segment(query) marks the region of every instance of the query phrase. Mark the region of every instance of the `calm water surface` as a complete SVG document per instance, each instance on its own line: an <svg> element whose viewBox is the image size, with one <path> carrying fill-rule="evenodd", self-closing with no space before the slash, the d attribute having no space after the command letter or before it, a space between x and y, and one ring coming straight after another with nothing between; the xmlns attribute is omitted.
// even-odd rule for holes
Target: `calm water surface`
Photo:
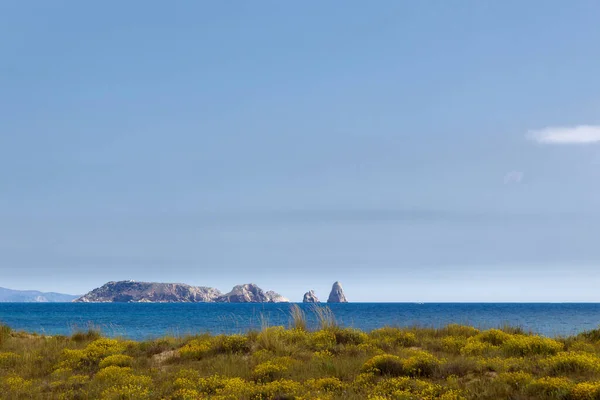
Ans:
<svg viewBox="0 0 600 400"><path fill-rule="evenodd" d="M238 333L260 328L262 324L277 325L288 325L290 304L221 304L207 303L185 304L111 303L97 304L75 303L0 303L0 322L15 329L52 335L57 334L69 334L78 329L85 329L91 325L99 328L107 335L143 339L169 334L181 335L200 332L223 333ZM329 305L341 325L370 330L387 325L398 326L409 326L413 325L438 327L451 323L463 323L483 328L496 327L505 324L520 326L527 330L551 336L575 334L585 330L594 329L600 325L600 303L544 303L540 304L518 303L351 303ZM306 310L310 325L316 322L309 305L299 305Z"/></svg>

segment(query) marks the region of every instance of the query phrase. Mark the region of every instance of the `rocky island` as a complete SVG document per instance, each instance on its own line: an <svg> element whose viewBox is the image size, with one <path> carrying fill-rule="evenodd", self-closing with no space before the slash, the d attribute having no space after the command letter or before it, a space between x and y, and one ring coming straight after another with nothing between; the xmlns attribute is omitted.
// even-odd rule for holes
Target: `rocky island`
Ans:
<svg viewBox="0 0 600 400"><path fill-rule="evenodd" d="M87 303L107 303L111 302L128 303L201 303L287 303L291 301L274 291L265 291L253 283L237 285L229 292L224 294L216 288L201 286L195 286L179 283L142 282L130 280L125 281L111 281L95 289L84 295L73 300L74 302ZM346 303L347 299L339 282L334 282L327 303ZM320 302L313 289L304 294L303 303L316 303Z"/></svg>
<svg viewBox="0 0 600 400"><path fill-rule="evenodd" d="M114 302L137 303L147 302L164 303L171 303L186 302L190 303L209 302L254 303L266 303L289 302L286 298L272 291L265 292L255 284L236 285L228 294L223 294L217 289L209 287L201 287L178 283L137 282L137 281L125 281L109 282L74 300L74 302L104 302Z"/></svg>
<svg viewBox="0 0 600 400"><path fill-rule="evenodd" d="M310 291L305 293L303 299L303 303L319 303L319 300L314 291L315 290L310 290Z"/></svg>
<svg viewBox="0 0 600 400"><path fill-rule="evenodd" d="M269 291L265 292L255 284L236 285L232 290L232 291L215 299L215 302L246 303L271 303L290 302L288 299L273 291Z"/></svg>
<svg viewBox="0 0 600 400"><path fill-rule="evenodd" d="M340 283L336 281L333 285L329 297L327 301L329 303L346 303L348 302L345 296L344 292Z"/></svg>

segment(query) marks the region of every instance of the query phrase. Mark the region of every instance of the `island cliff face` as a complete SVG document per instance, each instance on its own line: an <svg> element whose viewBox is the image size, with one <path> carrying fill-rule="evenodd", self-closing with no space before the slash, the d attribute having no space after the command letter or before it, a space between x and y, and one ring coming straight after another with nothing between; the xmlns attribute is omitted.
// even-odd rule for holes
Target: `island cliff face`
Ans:
<svg viewBox="0 0 600 400"><path fill-rule="evenodd" d="M172 303L187 302L191 303L204 302L258 303L263 302L269 303L290 302L286 298L272 291L265 292L255 284L236 285L230 293L222 294L219 290L208 287L199 287L175 283L162 283L127 281L109 282L101 287L93 290L87 294L73 301L78 302L138 302Z"/></svg>
<svg viewBox="0 0 600 400"><path fill-rule="evenodd" d="M303 303L319 303L319 300L314 291L315 290L310 290L310 291L305 293L303 299Z"/></svg>
<svg viewBox="0 0 600 400"><path fill-rule="evenodd" d="M163 303L186 302L211 302L221 295L221 292L216 289L207 287L197 287L184 284L172 283L160 283L128 281L121 281L117 282L109 282L99 288L95 289L83 296L73 301L76 302L159 302Z"/></svg>
<svg viewBox="0 0 600 400"><path fill-rule="evenodd" d="M224 295L218 297L215 301L218 302L243 303L268 303L289 302L289 300L282 296L272 291L265 292L255 284L244 284L235 286L232 291Z"/></svg>
<svg viewBox="0 0 600 400"><path fill-rule="evenodd" d="M338 281L333 284L327 303L347 303L347 300L344 293L341 285Z"/></svg>

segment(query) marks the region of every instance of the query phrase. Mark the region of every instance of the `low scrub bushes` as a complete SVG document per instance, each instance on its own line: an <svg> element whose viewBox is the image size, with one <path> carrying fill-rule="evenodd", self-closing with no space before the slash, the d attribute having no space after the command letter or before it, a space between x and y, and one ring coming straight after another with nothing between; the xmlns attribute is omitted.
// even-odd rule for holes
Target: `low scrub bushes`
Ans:
<svg viewBox="0 0 600 400"><path fill-rule="evenodd" d="M215 400L237 399L244 400L290 399L357 400L370 399L461 400L532 399L600 400L600 343L593 332L575 337L552 339L525 333L520 329L501 328L481 331L471 327L452 325L442 328L384 328L366 332L341 327L326 319L322 329L311 331L301 321L301 314L290 328L266 327L260 331L236 335L168 337L141 342L105 338L93 333L79 333L69 337L45 337L4 330L0 351L0 399L99 399L194 400L208 398Z"/></svg>

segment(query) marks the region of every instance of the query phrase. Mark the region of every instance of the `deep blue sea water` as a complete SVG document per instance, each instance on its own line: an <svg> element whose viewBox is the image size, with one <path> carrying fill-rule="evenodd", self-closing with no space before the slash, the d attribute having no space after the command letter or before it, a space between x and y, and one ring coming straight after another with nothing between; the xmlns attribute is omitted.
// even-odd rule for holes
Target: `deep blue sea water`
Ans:
<svg viewBox="0 0 600 400"><path fill-rule="evenodd" d="M168 334L179 335L207 332L216 333L240 333L252 329L259 329L263 324L276 325L289 325L290 305L282 303L276 304L260 304L186 303L168 304L134 303L106 303L102 304L76 303L0 303L0 322L15 329L51 335L60 334L69 334L78 329L86 329L91 325L100 328L104 334L111 336L123 336L135 339L144 339ZM508 324L550 336L575 334L585 330L594 329L600 325L600 303L539 303L427 303L423 304L407 303L349 303L328 305L341 325L370 330L384 326L412 326L438 327L451 323L461 323L483 328L495 327ZM314 323L315 319L309 305L299 305L306 310L310 325Z"/></svg>

